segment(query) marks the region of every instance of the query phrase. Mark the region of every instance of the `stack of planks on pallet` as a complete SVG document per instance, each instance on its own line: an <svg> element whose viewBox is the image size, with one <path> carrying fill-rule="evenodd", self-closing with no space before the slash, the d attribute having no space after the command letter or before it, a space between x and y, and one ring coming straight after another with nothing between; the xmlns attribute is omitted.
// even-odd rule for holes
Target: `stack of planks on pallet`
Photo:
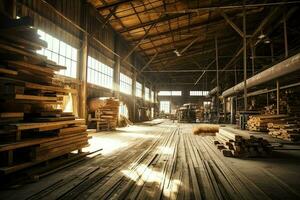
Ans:
<svg viewBox="0 0 300 200"><path fill-rule="evenodd" d="M271 135L273 137L285 140L292 141L296 141L300 139L300 126L299 117L282 117L276 119L278 120L268 123L268 127L269 135Z"/></svg>
<svg viewBox="0 0 300 200"><path fill-rule="evenodd" d="M119 110L119 100L115 98L98 98L94 99L89 100L89 108L91 113L91 117L89 120L96 123L97 131L106 130L115 130L117 126L118 122Z"/></svg>
<svg viewBox="0 0 300 200"><path fill-rule="evenodd" d="M268 132L268 123L272 123L283 118L287 117L287 115L251 115L250 117L249 115L249 119L247 122L247 126L248 130L253 131Z"/></svg>
<svg viewBox="0 0 300 200"><path fill-rule="evenodd" d="M2 19L0 25L0 132L0 174L6 174L23 169L59 156L65 155L75 150L81 151L82 148L88 146L88 136L86 132L85 120L81 119L76 119L72 113L64 113L62 109L63 96L77 92L73 89L67 89L53 83L55 72L66 68L48 60L45 56L38 55L36 51L41 49L47 47L46 43L40 39L36 29L32 27L33 23L30 18L21 18L18 20L6 19Z"/></svg>
<svg viewBox="0 0 300 200"><path fill-rule="evenodd" d="M252 135L250 135L239 130L227 127L221 127L216 135L214 143L217 147L218 149L222 151L223 155L227 157L264 157L270 154L272 150L272 148L268 141L262 138L259 138Z"/></svg>

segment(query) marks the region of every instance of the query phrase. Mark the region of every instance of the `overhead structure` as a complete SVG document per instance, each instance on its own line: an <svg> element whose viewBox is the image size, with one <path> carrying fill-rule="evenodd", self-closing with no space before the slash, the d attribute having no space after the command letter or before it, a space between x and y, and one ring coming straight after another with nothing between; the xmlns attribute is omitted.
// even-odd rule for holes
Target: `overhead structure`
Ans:
<svg viewBox="0 0 300 200"><path fill-rule="evenodd" d="M247 88L249 88L260 85L269 81L274 80L283 76L297 71L300 70L300 53L297 54L271 67L261 72L250 78L246 81ZM227 97L235 94L242 91L244 88L244 82L242 82L224 91L222 94L223 97Z"/></svg>

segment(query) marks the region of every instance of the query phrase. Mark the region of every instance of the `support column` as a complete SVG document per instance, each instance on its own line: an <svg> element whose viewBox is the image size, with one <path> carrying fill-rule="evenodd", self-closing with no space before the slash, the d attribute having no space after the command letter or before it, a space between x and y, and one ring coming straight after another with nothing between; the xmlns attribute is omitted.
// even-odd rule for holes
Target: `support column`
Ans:
<svg viewBox="0 0 300 200"><path fill-rule="evenodd" d="M115 63L114 67L113 82L114 93L114 97L119 99L120 97L120 74L121 62L120 57L115 55ZM119 39L118 41L116 34L115 37L115 52L118 52L119 43Z"/></svg>
<svg viewBox="0 0 300 200"><path fill-rule="evenodd" d="M217 111L217 117L219 120L219 67L218 52L218 43L217 36L215 36L215 55L216 67L216 71L217 87L217 97L216 101Z"/></svg>
<svg viewBox="0 0 300 200"><path fill-rule="evenodd" d="M244 6L243 11L243 62L244 78L244 110L247 111L247 82L246 84L247 76L247 52L246 29L246 10ZM245 0L244 3L245 5Z"/></svg>
<svg viewBox="0 0 300 200"><path fill-rule="evenodd" d="M251 58L252 63L251 61L252 65L252 76L254 76L255 72L255 55L256 57L255 53L256 55L255 50L255 45L254 47L253 43L251 43L251 54L252 60Z"/></svg>
<svg viewBox="0 0 300 200"><path fill-rule="evenodd" d="M281 114L280 113L280 89L279 80L276 81L276 86L277 100L277 115Z"/></svg>
<svg viewBox="0 0 300 200"><path fill-rule="evenodd" d="M286 16L286 15L284 11L283 22L284 34L284 38L285 52L285 57L288 57L288 44L287 31Z"/></svg>
<svg viewBox="0 0 300 200"><path fill-rule="evenodd" d="M79 117L86 119L87 117L87 68L88 50L88 37L86 33L84 33L83 38L81 50L80 54L80 58L79 77L80 81L81 85L80 84L79 99Z"/></svg>
<svg viewBox="0 0 300 200"><path fill-rule="evenodd" d="M133 72L132 81L132 97L133 103L132 101L133 105L133 112L132 110L133 114L132 117L133 121L136 121L136 83L137 75L136 71Z"/></svg>
<svg viewBox="0 0 300 200"><path fill-rule="evenodd" d="M6 0L6 4L8 5L7 11L9 16L13 19L16 19L17 13L17 0Z"/></svg>
<svg viewBox="0 0 300 200"><path fill-rule="evenodd" d="M231 104L230 111L230 123L233 124L234 122L235 110L234 99L233 101L234 97L230 97L230 106Z"/></svg>

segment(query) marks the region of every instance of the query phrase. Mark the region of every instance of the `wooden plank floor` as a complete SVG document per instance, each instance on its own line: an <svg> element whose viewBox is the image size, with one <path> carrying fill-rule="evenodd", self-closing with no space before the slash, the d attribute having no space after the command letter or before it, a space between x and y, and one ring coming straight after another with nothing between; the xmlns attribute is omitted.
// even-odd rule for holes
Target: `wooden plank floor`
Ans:
<svg viewBox="0 0 300 200"><path fill-rule="evenodd" d="M155 126L145 125L134 126L114 132L95 133L91 143L91 148L103 147L102 153L68 168L46 177L37 182L12 189L0 190L0 199L300 199L300 187L298 183L300 176L299 168L300 160L300 151L274 153L273 158L261 159L246 159L224 158L212 143L214 137L210 136L204 137L192 135L192 124L176 124L168 121Z"/></svg>

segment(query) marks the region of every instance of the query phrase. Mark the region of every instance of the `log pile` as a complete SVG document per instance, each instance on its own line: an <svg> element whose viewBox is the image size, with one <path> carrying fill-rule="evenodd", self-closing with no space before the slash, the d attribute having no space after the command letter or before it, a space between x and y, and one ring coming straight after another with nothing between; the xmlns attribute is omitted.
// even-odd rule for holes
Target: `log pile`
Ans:
<svg viewBox="0 0 300 200"><path fill-rule="evenodd" d="M21 18L20 20L2 19L0 23L0 130L0 173L5 174L17 171L44 161L67 154L72 151L76 150L80 151L84 147L88 146L88 137L86 131L85 121L82 119L76 119L72 113L64 113L60 108L62 104L63 96L72 93L76 93L76 90L63 88L53 83L55 72L65 68L49 60L44 56L38 55L36 51L47 46L45 42L39 39L36 28L32 28L33 22L28 18Z"/></svg>
<svg viewBox="0 0 300 200"><path fill-rule="evenodd" d="M271 153L272 149L272 148L269 143L265 139L256 137L252 135L248 135L243 133L239 130L235 130L231 128L224 128L222 127L216 135L216 139L214 143L224 156L229 157L263 157L267 156Z"/></svg>
<svg viewBox="0 0 300 200"><path fill-rule="evenodd" d="M268 127L269 133L272 137L290 141L296 141L300 139L300 126L299 117L285 117L281 118L276 121L268 123Z"/></svg>
<svg viewBox="0 0 300 200"><path fill-rule="evenodd" d="M211 124L202 124L198 125L194 127L193 128L193 134L196 135L200 135L204 136L209 135L215 136L215 135L219 130L219 125Z"/></svg>
<svg viewBox="0 0 300 200"><path fill-rule="evenodd" d="M287 115L251 115L248 120L247 122L247 126L248 130L253 131L268 132L268 123L272 123L277 121L283 118L287 117Z"/></svg>
<svg viewBox="0 0 300 200"><path fill-rule="evenodd" d="M90 119L91 122L95 122L96 123L97 131L106 130L106 131L111 130L115 130L117 126L118 121L119 109L119 100L114 98L99 98L95 99L91 99L89 103L90 112L91 112L92 116Z"/></svg>

